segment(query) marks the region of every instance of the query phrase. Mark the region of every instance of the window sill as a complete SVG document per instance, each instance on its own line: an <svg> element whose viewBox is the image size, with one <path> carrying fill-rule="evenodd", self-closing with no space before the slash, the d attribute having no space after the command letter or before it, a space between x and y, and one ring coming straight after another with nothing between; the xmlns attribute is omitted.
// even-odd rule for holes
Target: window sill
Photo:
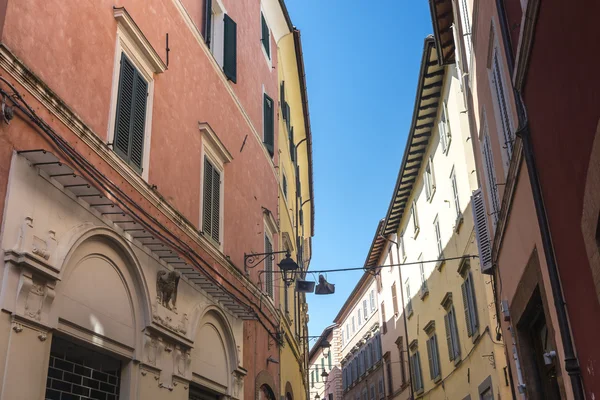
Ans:
<svg viewBox="0 0 600 400"><path fill-rule="evenodd" d="M429 289L427 288L422 288L420 291L420 299L423 300L429 295Z"/></svg>
<svg viewBox="0 0 600 400"><path fill-rule="evenodd" d="M413 239L416 239L420 231L420 228L418 227L416 227L414 231Z"/></svg>
<svg viewBox="0 0 600 400"><path fill-rule="evenodd" d="M452 141L452 137L449 133L447 136L447 143L445 149L443 150L443 154L448 155L449 153L449 149Z"/></svg>
<svg viewBox="0 0 600 400"><path fill-rule="evenodd" d="M407 318L411 318L413 316L414 312L412 308L412 307L408 310L407 311Z"/></svg>
<svg viewBox="0 0 600 400"><path fill-rule="evenodd" d="M455 367L459 365L462 361L462 359L460 355L456 356L454 360L453 359L454 365Z"/></svg>
<svg viewBox="0 0 600 400"><path fill-rule="evenodd" d="M441 375L439 375L433 379L433 382L436 384L440 383L442 379L441 380Z"/></svg>
<svg viewBox="0 0 600 400"><path fill-rule="evenodd" d="M202 237L206 238L209 243L216 249L221 252L223 248L222 243L215 241L211 236L206 234L202 231L199 231L199 233Z"/></svg>
<svg viewBox="0 0 600 400"><path fill-rule="evenodd" d="M431 191L428 197L427 196L427 201L431 203L436 191L436 186L434 185L432 185Z"/></svg>
<svg viewBox="0 0 600 400"><path fill-rule="evenodd" d="M435 265L436 269L439 271L441 271L442 267L445 263L444 256L443 252L439 255L438 256L438 260Z"/></svg>

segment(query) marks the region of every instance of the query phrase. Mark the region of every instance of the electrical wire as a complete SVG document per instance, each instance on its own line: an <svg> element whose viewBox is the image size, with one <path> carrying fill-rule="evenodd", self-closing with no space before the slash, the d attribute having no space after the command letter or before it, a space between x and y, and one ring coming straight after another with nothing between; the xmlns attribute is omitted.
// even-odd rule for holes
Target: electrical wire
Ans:
<svg viewBox="0 0 600 400"><path fill-rule="evenodd" d="M243 301L220 283L202 267L201 263L207 264L208 268L222 279L227 280L222 274L210 266L193 248L183 241L129 197L126 193L103 174L48 125L23 98L13 85L3 77L0 76L0 80L7 84L13 91L12 95L0 87L0 93L7 98L24 114L47 135L56 148L77 165L76 170L82 175L87 175L106 192L112 195L114 199L130 213L143 225L154 234L162 239L188 258L214 285L230 295L239 303L243 305ZM258 309L248 308L273 339L279 341L279 336L271 331L258 316L259 312L278 332L278 327L264 312L261 307L254 302L238 287L232 285L249 303ZM116 192L124 198L146 218L165 231L174 238L175 242L167 237L147 222L141 219L135 211L114 192ZM107 185L113 187L112 191ZM190 255L198 259L193 259Z"/></svg>

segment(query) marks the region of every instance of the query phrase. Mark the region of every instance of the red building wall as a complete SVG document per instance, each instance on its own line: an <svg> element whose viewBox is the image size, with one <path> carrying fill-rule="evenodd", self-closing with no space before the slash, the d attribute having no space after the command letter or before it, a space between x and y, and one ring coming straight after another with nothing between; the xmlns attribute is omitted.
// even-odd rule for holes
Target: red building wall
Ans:
<svg viewBox="0 0 600 400"><path fill-rule="evenodd" d="M263 125L263 89L277 104L278 94L276 43L271 41L272 68L266 63L261 47L260 1L223 0L227 11L237 24L237 83L224 82L211 64L210 57L185 23L173 1L155 0L80 1L66 4L55 0L0 0L0 35L2 42L82 119L103 142L107 141L115 53L117 22L113 15L113 6L125 8L162 59L166 60L165 37L169 34L169 63L167 71L154 76L153 114L148 184L157 186L158 193L197 228L200 219L201 137L197 122L208 122L234 158L224 167L224 252L239 269L243 269L243 252L263 252L263 207L277 215L278 185L275 169L277 153L272 161L261 144ZM275 330L268 322L245 322L244 365L249 371L245 384L246 398L254 398L254 377L265 368L269 369L275 383L279 382L276 365L265 363L269 355L278 360L278 348L265 329ZM9 125L0 124L0 219L4 204L12 151L50 147L44 137L19 117ZM152 207L69 130L29 95L25 94L40 116L94 163L105 175L119 183L135 200L152 212ZM197 24L202 20L201 2L185 1L189 13ZM225 85L231 85L246 114L242 113ZM250 273L253 281L258 282L258 268ZM242 286L232 276L229 285ZM17 85L21 94L26 91ZM252 126L261 139L256 138ZM8 75L0 69L3 78ZM258 305L263 299L254 299Z"/></svg>
<svg viewBox="0 0 600 400"><path fill-rule="evenodd" d="M600 381L596 376L600 369L600 347L597 340L597 333L600 329L600 309L585 248L581 226L583 199L591 148L600 115L600 80L594 76L598 68L597 44L597 24L596 17L600 11L600 4L591 0L565 8L564 1L543 1L540 6L523 96L527 108L536 162L548 215L550 227L576 348L588 398L600 394Z"/></svg>

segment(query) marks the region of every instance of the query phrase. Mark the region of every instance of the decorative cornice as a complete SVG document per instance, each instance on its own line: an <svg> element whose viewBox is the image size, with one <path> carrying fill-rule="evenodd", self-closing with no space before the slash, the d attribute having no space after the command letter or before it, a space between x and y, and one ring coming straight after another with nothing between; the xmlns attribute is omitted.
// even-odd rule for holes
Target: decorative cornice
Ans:
<svg viewBox="0 0 600 400"><path fill-rule="evenodd" d="M208 122L198 122L199 129L202 134L202 138L206 141L213 150L217 152L217 156L220 158L223 163L228 163L232 161L233 157L219 138L212 128Z"/></svg>
<svg viewBox="0 0 600 400"><path fill-rule="evenodd" d="M155 73L161 73L168 69L166 65L140 29L125 8L126 7L113 7L113 13L115 18L119 24L130 36L153 68Z"/></svg>
<svg viewBox="0 0 600 400"><path fill-rule="evenodd" d="M424 331L429 334L435 330L435 320L430 320L423 328Z"/></svg>
<svg viewBox="0 0 600 400"><path fill-rule="evenodd" d="M440 305L441 303L442 307L446 309L449 308L452 303L452 292L447 292L442 299Z"/></svg>

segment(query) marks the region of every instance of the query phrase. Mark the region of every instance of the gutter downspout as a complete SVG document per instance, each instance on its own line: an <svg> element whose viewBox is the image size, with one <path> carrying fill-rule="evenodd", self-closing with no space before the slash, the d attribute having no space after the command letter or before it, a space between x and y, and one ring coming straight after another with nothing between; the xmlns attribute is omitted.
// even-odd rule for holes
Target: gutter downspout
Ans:
<svg viewBox="0 0 600 400"><path fill-rule="evenodd" d="M554 304L557 313L558 323L565 355L565 363L564 367L570 377L574 398L578 400L584 400L585 398L582 382L581 373L578 360L575 354L575 350L569 324L568 314L566 308L566 303L562 290L558 268L547 215L544 203L538 171L536 167L526 108L523 102L521 93L513 86L513 90L520 128L514 134L522 138L523 149L533 196L534 203L543 245L544 254L546 259ZM508 32L507 18L503 5L500 0L496 0L500 23L508 66L510 71L514 71L514 65Z"/></svg>

